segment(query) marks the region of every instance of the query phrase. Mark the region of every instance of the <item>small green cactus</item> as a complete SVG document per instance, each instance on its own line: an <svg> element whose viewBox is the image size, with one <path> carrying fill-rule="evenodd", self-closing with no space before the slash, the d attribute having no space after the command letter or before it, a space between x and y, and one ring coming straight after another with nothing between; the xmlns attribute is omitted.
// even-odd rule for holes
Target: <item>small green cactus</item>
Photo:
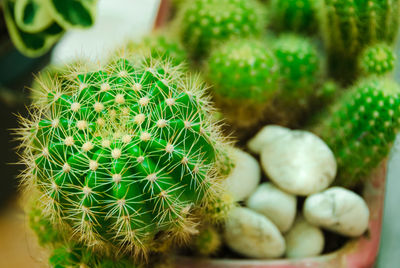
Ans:
<svg viewBox="0 0 400 268"><path fill-rule="evenodd" d="M273 51L277 59L279 64L280 86L280 90L274 99L273 103L266 114L269 121L278 124L290 126L296 126L305 117L305 113L312 109L312 100L321 80L323 73L321 66L320 56L315 46L307 38L294 34L283 34L273 43Z"/></svg>
<svg viewBox="0 0 400 268"><path fill-rule="evenodd" d="M367 76L374 75L380 76L392 73L395 67L396 57L395 53L392 48L387 45L383 43L379 43L381 44L376 44L368 47L361 53L360 58L360 69L363 74Z"/></svg>
<svg viewBox="0 0 400 268"><path fill-rule="evenodd" d="M171 64L178 65L187 61L187 52L179 41L165 34L160 34L158 33L145 37L142 42L138 44L130 43L128 46L128 48L134 51L143 51L144 53L148 52L153 58L171 61Z"/></svg>
<svg viewBox="0 0 400 268"><path fill-rule="evenodd" d="M200 230L198 235L194 238L193 245L193 249L197 255L198 254L199 254L203 256L208 256L216 254L219 249L220 249L222 242L221 236L218 231L212 226L208 226Z"/></svg>
<svg viewBox="0 0 400 268"><path fill-rule="evenodd" d="M269 4L269 10L272 22L271 26L275 30L279 32L289 31L310 34L312 34L316 32L318 28L316 15L315 12L315 1L311 0L271 0Z"/></svg>
<svg viewBox="0 0 400 268"><path fill-rule="evenodd" d="M28 213L29 219L29 225L36 235L40 246L54 245L54 244L58 243L63 240L62 235L54 228L54 224L50 220L50 219L46 217L42 214L42 210L37 207L32 207Z"/></svg>
<svg viewBox="0 0 400 268"><path fill-rule="evenodd" d="M181 29L179 34L182 42L192 58L196 60L206 56L211 49L233 37L241 37L260 36L266 26L264 17L263 6L255 0L195 0L191 1L187 1L183 7L181 12L178 16L179 25Z"/></svg>
<svg viewBox="0 0 400 268"><path fill-rule="evenodd" d="M359 1L349 0L319 0L318 6L321 30L329 57L331 72L335 78L345 82L351 82L357 77L357 58L360 52L367 46L379 42L385 42L391 46L396 40L399 24L400 0L386 0L388 1L376 0Z"/></svg>
<svg viewBox="0 0 400 268"><path fill-rule="evenodd" d="M206 72L207 79L213 87L217 103L222 109L222 111L233 125L241 127L251 126L259 121L263 115L263 109L274 94L278 91L279 69L277 60L273 54L262 41L251 39L240 39L231 41L213 51L209 57Z"/></svg>
<svg viewBox="0 0 400 268"><path fill-rule="evenodd" d="M337 159L338 165L338 175L336 183L341 186L352 187L356 185L370 173L388 154L398 131L400 126L400 87L393 80L373 78L360 82L352 89L335 105L333 113L323 120L317 128L316 131L327 143L333 151Z"/></svg>
<svg viewBox="0 0 400 268"><path fill-rule="evenodd" d="M183 240L196 231L197 222L205 212L208 203L214 202L219 191L220 174L218 170L220 153L225 150L226 144L220 134L218 126L214 121L208 99L204 97L204 87L199 79L186 78L177 67L149 58L139 59L134 55L129 54L114 61L104 68L99 69L83 66L66 73L63 79L55 81L52 86L42 88L43 94L31 107L31 119L22 119L22 126L19 131L22 142L21 146L24 163L28 166L23 175L25 185L38 189L43 194L42 199L45 206L44 213L54 221L72 230L76 237L86 246L109 251L120 251L135 254L144 254L154 248L161 247L160 242Z"/></svg>
<svg viewBox="0 0 400 268"><path fill-rule="evenodd" d="M283 34L275 42L273 48L275 55L278 60L280 68L280 72L282 83L282 89L283 93L280 97L294 100L300 103L306 103L309 96L314 90L315 85L320 81L322 72L320 57L315 46L306 38L293 34Z"/></svg>

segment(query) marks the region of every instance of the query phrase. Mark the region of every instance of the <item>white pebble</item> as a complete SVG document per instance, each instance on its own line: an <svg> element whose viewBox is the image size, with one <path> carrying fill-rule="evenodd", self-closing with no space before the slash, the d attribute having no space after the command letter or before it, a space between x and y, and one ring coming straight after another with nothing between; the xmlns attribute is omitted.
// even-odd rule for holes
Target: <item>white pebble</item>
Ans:
<svg viewBox="0 0 400 268"><path fill-rule="evenodd" d="M248 199L246 203L247 207L265 216L273 222L278 228L281 232L285 232L289 230L292 225L296 215L297 201L296 196L292 195L281 190L275 186L271 183L262 183L257 189Z"/></svg>
<svg viewBox="0 0 400 268"><path fill-rule="evenodd" d="M303 210L303 213L307 221L308 221L312 224L340 234L345 236L356 237L361 235L368 229L369 210L364 200L358 195L351 191L341 187L332 187L322 192L310 196L306 199Z"/></svg>
<svg viewBox="0 0 400 268"><path fill-rule="evenodd" d="M270 179L278 186L282 189L292 194L306 196L320 191L328 187L332 182L336 176L337 166L335 158L329 147L318 137L310 132L296 130L276 138L264 144L261 154L261 163L263 168Z"/></svg>
<svg viewBox="0 0 400 268"><path fill-rule="evenodd" d="M285 242L277 227L269 220L264 216L253 211L247 208L237 207L231 210L228 216L225 227L225 239L228 246L236 252L245 256L253 258L276 258L282 256L285 251Z"/></svg>
<svg viewBox="0 0 400 268"><path fill-rule="evenodd" d="M277 139L280 139L282 136L290 134L290 129L283 127L275 125L269 125L264 127L249 141L247 145L251 152L255 153L260 154L265 144L272 143Z"/></svg>
<svg viewBox="0 0 400 268"><path fill-rule="evenodd" d="M323 233L318 227L314 226L309 223L302 217L298 217L295 222L291 230L285 235L286 247L286 256L289 258L300 258L311 257L319 255L323 250L325 241Z"/></svg>
<svg viewBox="0 0 400 268"><path fill-rule="evenodd" d="M234 156L235 167L228 176L223 183L224 188L230 193L234 201L241 201L245 199L254 192L260 182L261 178L261 172L260 167L256 159L249 154L243 151L238 149L233 150L234 153L233 158Z"/></svg>

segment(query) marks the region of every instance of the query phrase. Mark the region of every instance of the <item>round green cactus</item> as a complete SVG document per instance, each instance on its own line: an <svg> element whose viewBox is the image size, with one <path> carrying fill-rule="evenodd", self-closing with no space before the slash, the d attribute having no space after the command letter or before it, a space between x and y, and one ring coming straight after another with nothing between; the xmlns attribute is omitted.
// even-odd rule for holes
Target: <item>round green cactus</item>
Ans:
<svg viewBox="0 0 400 268"><path fill-rule="evenodd" d="M145 37L142 42L138 44L130 43L128 46L128 48L134 51L143 51L144 53L148 52L154 58L158 59L171 61L172 64L177 65L186 62L188 58L186 51L180 42L169 36L164 34L156 34Z"/></svg>
<svg viewBox="0 0 400 268"><path fill-rule="evenodd" d="M273 48L275 55L278 60L280 68L280 72L282 83L282 89L283 93L280 97L293 100L300 103L306 103L309 96L314 90L314 88L321 78L321 66L320 57L314 45L306 38L292 34L286 34L279 37L275 42Z"/></svg>
<svg viewBox="0 0 400 268"><path fill-rule="evenodd" d="M257 122L263 114L263 109L270 99L279 88L278 84L279 76L279 68L277 60L264 43L258 40L239 39L231 41L213 51L209 57L206 72L207 79L213 87L217 102L231 123L238 126L243 126L250 125Z"/></svg>
<svg viewBox="0 0 400 268"><path fill-rule="evenodd" d="M221 236L215 228L211 226L207 226L207 227L200 230L199 234L194 238L193 245L194 251L198 254L202 255L203 256L209 256L217 253L221 246L222 242Z"/></svg>
<svg viewBox="0 0 400 268"><path fill-rule="evenodd" d="M312 110L314 105L312 101L315 95L315 92L321 80L323 72L322 72L320 56L313 44L307 38L294 34L282 34L273 44L273 51L279 63L280 86L280 90L276 95L266 114L268 121L277 124L293 127L297 127L302 120L306 119L307 113Z"/></svg>
<svg viewBox="0 0 400 268"><path fill-rule="evenodd" d="M143 253L157 247L159 241L182 239L195 232L198 216L203 214L207 203L215 200L219 187L219 152L225 151L225 144L213 119L211 107L204 95L204 87L199 79L187 79L178 68L151 58L138 59L131 54L111 62L106 68L96 69L84 66L65 74L61 83L56 80L52 87L43 87L43 97L32 104L31 111L32 119L22 119L21 135L23 160L28 166L24 173L25 184L39 190L46 206L45 211L53 220L66 226L87 246L109 250L118 250L135 253Z"/></svg>
<svg viewBox="0 0 400 268"><path fill-rule="evenodd" d="M336 183L343 186L350 187L357 185L363 179L387 156L398 131L400 126L400 87L392 80L374 78L359 82L344 98L341 98L335 106L333 113L323 120L316 130L330 147L333 151L337 159L338 165L338 175Z"/></svg>
<svg viewBox="0 0 400 268"><path fill-rule="evenodd" d="M271 21L273 21L272 27L279 32L286 31L290 31L306 33L311 34L316 32L318 28L315 11L315 1L311 0L272 0L269 4L269 10L271 17Z"/></svg>
<svg viewBox="0 0 400 268"><path fill-rule="evenodd" d="M232 37L240 37L259 36L266 27L262 5L253 0L193 0L186 3L182 8L181 14L179 14L180 37L184 45L192 58L197 59L206 56L213 47L226 41Z"/></svg>
<svg viewBox="0 0 400 268"><path fill-rule="evenodd" d="M383 43L379 43L381 44L376 44L368 47L364 50L360 56L360 68L362 73L367 76L372 75L378 75L376 76L384 75L392 73L395 67L396 56L392 48Z"/></svg>
<svg viewBox="0 0 400 268"><path fill-rule="evenodd" d="M391 46L396 40L399 24L400 0L389 0L385 1L377 0L360 1L348 0L322 0L318 2L318 8L322 33L327 50L328 50L331 72L334 77L345 82L351 82L357 75L357 58L360 52L367 46L379 42L385 42Z"/></svg>

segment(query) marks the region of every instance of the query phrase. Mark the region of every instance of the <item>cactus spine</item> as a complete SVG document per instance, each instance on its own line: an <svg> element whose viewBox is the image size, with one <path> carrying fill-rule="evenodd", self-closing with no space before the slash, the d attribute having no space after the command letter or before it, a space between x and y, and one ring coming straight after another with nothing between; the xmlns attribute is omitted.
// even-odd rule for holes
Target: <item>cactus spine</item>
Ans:
<svg viewBox="0 0 400 268"><path fill-rule="evenodd" d="M257 36L261 35L266 26L264 17L263 6L254 0L194 0L188 2L182 7L182 11L179 16L180 36L182 42L188 51L190 56L195 60L206 57L211 49L233 37L244 37Z"/></svg>
<svg viewBox="0 0 400 268"><path fill-rule="evenodd" d="M318 8L320 12L321 26L321 32L324 38L325 45L329 55L331 72L334 77L348 83L352 81L357 75L357 65L356 65L358 54L367 46L381 41L391 45L395 42L399 26L399 14L400 0L371 0L365 1L343 0L320 0Z"/></svg>
<svg viewBox="0 0 400 268"><path fill-rule="evenodd" d="M355 87L348 92L346 96L337 103L333 113L320 124L317 131L334 152L338 162L338 175L336 183L341 186L352 187L356 185L363 179L387 156L398 131L400 126L400 88L394 81L382 78L372 78L358 83Z"/></svg>
<svg viewBox="0 0 400 268"><path fill-rule="evenodd" d="M360 62L359 64L361 72L366 76L374 75L379 76L389 74L391 74L395 68L396 56L392 48L383 43L379 43L368 47L361 53L360 58Z"/></svg>
<svg viewBox="0 0 400 268"><path fill-rule="evenodd" d="M42 193L41 200L47 207L43 210L54 221L70 229L85 246L110 252L122 251L137 254L144 254L153 248L160 247L159 242L167 243L171 241L185 240L188 235L196 232L197 216L203 214L207 203L213 202L219 189L217 179L220 175L217 169L219 161L219 152L225 150L225 144L214 121L208 100L203 96L204 88L199 79L185 78L178 68L151 58L138 59L133 55L126 55L114 61L104 68L96 69L84 66L65 74L64 78L49 87L44 87L42 97L31 106L31 119L21 119L22 125L20 131L23 162L28 166L23 175L25 185L37 189Z"/></svg>
<svg viewBox="0 0 400 268"><path fill-rule="evenodd" d="M206 73L207 79L213 87L217 103L222 108L222 112L226 114L229 122L238 127L247 127L255 124L263 117L263 109L278 89L278 83L279 77L278 68L278 63L273 53L269 51L267 47L263 42L256 40L239 39L231 41L213 51L209 58Z"/></svg>

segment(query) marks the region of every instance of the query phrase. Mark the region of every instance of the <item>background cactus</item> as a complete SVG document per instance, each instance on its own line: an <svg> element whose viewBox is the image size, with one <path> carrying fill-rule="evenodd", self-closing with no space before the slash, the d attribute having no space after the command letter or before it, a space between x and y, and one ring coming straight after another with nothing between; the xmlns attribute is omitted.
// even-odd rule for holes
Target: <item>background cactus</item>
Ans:
<svg viewBox="0 0 400 268"><path fill-rule="evenodd" d="M142 51L146 53L146 51L150 52L150 55L154 58L171 61L172 64L177 65L186 62L188 58L185 50L181 43L177 40L170 36L166 34L160 34L158 33L145 37L139 44L131 43L127 46L134 51Z"/></svg>
<svg viewBox="0 0 400 268"><path fill-rule="evenodd" d="M360 1L346 0L320 0L318 5L319 15L321 22L321 33L324 39L325 45L329 55L331 73L335 78L348 83L352 81L357 75L357 65L356 65L358 54L367 46L380 41L385 42L390 45L394 43L396 39L399 26L399 14L400 0L389 0L385 1L377 0Z"/></svg>
<svg viewBox="0 0 400 268"><path fill-rule="evenodd" d="M323 75L321 64L320 56L315 47L310 40L295 34L283 34L274 42L273 49L275 55L279 63L280 87L280 92L277 94L273 105L268 113L272 122L287 125L291 125L295 124L304 117L304 113L310 109L310 103L312 98L315 94Z"/></svg>
<svg viewBox="0 0 400 268"><path fill-rule="evenodd" d="M346 187L352 187L356 185L370 173L388 154L398 131L400 126L400 88L393 80L374 78L360 82L341 99L337 103L332 114L322 120L316 131L327 143L333 151L337 159L338 165L338 175L336 183Z"/></svg>
<svg viewBox="0 0 400 268"><path fill-rule="evenodd" d="M97 0L87 0L83 1L77 0L73 1L55 0L4 0L3 7L7 26L11 39L20 52L27 56L34 57L39 56L48 51L51 47L62 35L66 29L75 28L84 28L92 26L94 22L96 11Z"/></svg>
<svg viewBox="0 0 400 268"><path fill-rule="evenodd" d="M263 117L263 109L268 103L268 101L279 88L278 84L279 76L278 70L279 68L278 63L273 53L268 50L267 45L258 40L239 39L231 41L213 51L209 58L206 73L207 79L213 87L217 103L222 109L231 124L240 127L248 127L258 122Z"/></svg>
<svg viewBox="0 0 400 268"><path fill-rule="evenodd" d="M133 55L127 55L112 62L104 68L95 70L84 65L68 73L60 80L55 80L53 86L42 88L42 96L31 107L32 119L23 119L20 131L23 162L28 166L22 176L26 186L38 189L42 194L40 201L46 205L44 211L52 220L70 229L84 245L111 252L145 253L151 249L163 247L158 244L184 240L189 235L196 232L195 228L208 203L216 200L219 189L218 178L219 152L225 150L225 144L220 136L207 99L203 96L204 88L199 79L185 78L178 68L151 58L138 59Z"/></svg>
<svg viewBox="0 0 400 268"><path fill-rule="evenodd" d="M201 254L199 255L206 256L215 255L220 248L222 243L221 235L220 235L218 230L214 227L212 226L208 226L200 230L198 235L194 238L193 244L193 248L196 254Z"/></svg>
<svg viewBox="0 0 400 268"><path fill-rule="evenodd" d="M265 15L263 11L263 6L254 0L194 0L186 2L178 16L180 31L179 35L182 42L192 58L197 59L206 57L210 50L217 45L222 43L233 37L239 37L260 36L265 28Z"/></svg>
<svg viewBox="0 0 400 268"><path fill-rule="evenodd" d="M316 32L318 28L317 20L315 12L315 1L311 0L271 0L269 4L269 10L272 22L271 27L278 32L287 31L299 32L303 33L312 34Z"/></svg>
<svg viewBox="0 0 400 268"><path fill-rule="evenodd" d="M384 75L392 73L395 67L396 57L395 53L392 48L383 43L379 43L368 47L364 50L360 56L360 69L363 74L367 76L372 75L378 75L376 76Z"/></svg>

